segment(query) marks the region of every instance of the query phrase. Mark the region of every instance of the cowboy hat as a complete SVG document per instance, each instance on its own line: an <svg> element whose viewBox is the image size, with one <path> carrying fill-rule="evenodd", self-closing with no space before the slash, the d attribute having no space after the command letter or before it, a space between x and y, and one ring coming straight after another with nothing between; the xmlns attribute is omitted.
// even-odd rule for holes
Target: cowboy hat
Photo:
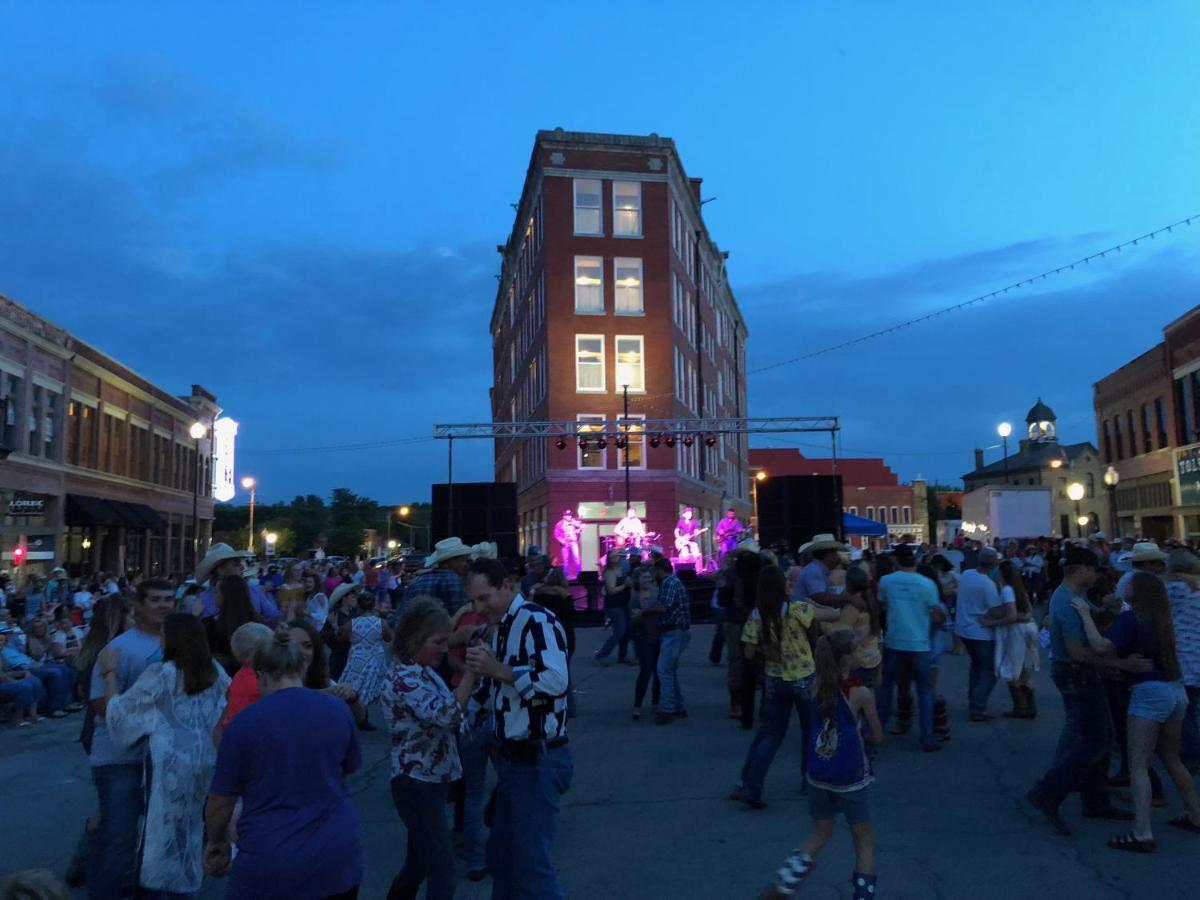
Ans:
<svg viewBox="0 0 1200 900"><path fill-rule="evenodd" d="M332 607L341 601L343 597L359 589L359 585L352 583L343 583L334 589L329 598L329 606Z"/></svg>
<svg viewBox="0 0 1200 900"><path fill-rule="evenodd" d="M1105 533L1098 530L1089 535L1088 540L1094 542L1103 542L1107 540Z"/></svg>
<svg viewBox="0 0 1200 900"><path fill-rule="evenodd" d="M244 559L252 555L248 552L235 550L229 545L221 542L213 545L206 554L196 566L194 574L197 583L205 583L212 569L221 563L231 559Z"/></svg>
<svg viewBox="0 0 1200 900"><path fill-rule="evenodd" d="M759 553L761 549L757 541L752 538L746 538L738 543L734 549L734 553Z"/></svg>
<svg viewBox="0 0 1200 900"><path fill-rule="evenodd" d="M438 541L435 545L434 551L425 561L426 566L431 568L450 559L463 556L471 556L472 548L464 543L459 537L455 536Z"/></svg>
<svg viewBox="0 0 1200 900"><path fill-rule="evenodd" d="M495 542L482 542L475 545L470 548L470 555L472 560L479 559L498 559L498 544Z"/></svg>
<svg viewBox="0 0 1200 900"><path fill-rule="evenodd" d="M1150 562L1161 562L1166 561L1167 557L1154 542L1139 542L1134 545L1131 556L1129 558L1129 563Z"/></svg>
<svg viewBox="0 0 1200 900"><path fill-rule="evenodd" d="M801 552L814 553L830 550L845 551L849 549L846 545L836 540L833 534L829 533L822 533L814 536L812 540L801 548Z"/></svg>
<svg viewBox="0 0 1200 900"><path fill-rule="evenodd" d="M54 576L64 576L67 574L65 569L60 566L56 566L50 570L49 575Z"/></svg>

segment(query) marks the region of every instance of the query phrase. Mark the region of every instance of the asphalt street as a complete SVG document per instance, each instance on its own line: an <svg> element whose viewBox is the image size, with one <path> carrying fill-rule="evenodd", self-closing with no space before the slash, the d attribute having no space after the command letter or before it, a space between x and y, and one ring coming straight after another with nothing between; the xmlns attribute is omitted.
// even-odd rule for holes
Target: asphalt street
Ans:
<svg viewBox="0 0 1200 900"><path fill-rule="evenodd" d="M576 778L564 801L556 859L567 896L594 898L752 898L766 885L789 850L808 832L808 812L799 777L799 729L794 727L767 780L765 810L751 811L728 801L752 734L728 718L723 669L713 669L706 658L711 627L699 626L683 658L682 675L690 719L659 727L650 715L635 723L629 716L635 667L596 664L589 654L603 636L599 629L581 630L574 672L581 712L570 724ZM1104 841L1122 829L1122 824L1082 820L1074 797L1063 808L1075 836L1057 837L1020 798L1051 760L1062 711L1045 671L1036 676L1042 715L1034 722L1001 719L985 724L968 723L965 711L966 658L951 656L943 661L944 693L950 698L953 738L939 754L920 753L916 736L888 737L877 762L877 783L871 788L879 858L879 896L901 898L1171 898L1195 897L1200 874L1200 838L1166 826L1180 805L1168 785L1169 810L1154 810L1158 854L1144 856L1107 850ZM7 839L0 841L0 872L46 866L61 874L94 800L87 763L74 739L80 724L78 716L29 728L0 730L0 802ZM366 875L361 897L381 899L404 854L404 830L389 798L385 734L380 731L364 736L365 769L350 781L365 839ZM848 898L853 857L848 833L842 825L803 890L808 896ZM472 884L462 878L457 897L490 897L490 882ZM203 897L222 897L221 882L208 882ZM1008 702L1002 688L993 697L993 712Z"/></svg>

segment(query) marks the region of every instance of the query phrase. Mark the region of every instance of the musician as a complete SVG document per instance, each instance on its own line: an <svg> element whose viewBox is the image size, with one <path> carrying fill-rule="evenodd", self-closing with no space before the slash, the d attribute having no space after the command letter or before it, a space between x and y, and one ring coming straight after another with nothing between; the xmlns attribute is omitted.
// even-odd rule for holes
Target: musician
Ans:
<svg viewBox="0 0 1200 900"><path fill-rule="evenodd" d="M738 519L735 510L730 508L717 526L716 534L720 547L720 554L722 558L727 554L733 551L747 530Z"/></svg>
<svg viewBox="0 0 1200 900"><path fill-rule="evenodd" d="M562 566L565 577L570 581L578 579L581 568L580 545L580 536L583 529L583 522L575 517L572 510L568 509L563 512L562 518L555 524L554 535L562 550Z"/></svg>
<svg viewBox="0 0 1200 900"><path fill-rule="evenodd" d="M693 519L693 510L689 507L684 507L681 518L677 523L674 531L677 554L680 559L696 560L700 558L700 552L696 538L708 529L701 529Z"/></svg>
<svg viewBox="0 0 1200 900"><path fill-rule="evenodd" d="M617 524L614 529L614 534L617 539L618 546L642 547L645 537L645 529L644 525L632 507L628 507L624 517Z"/></svg>

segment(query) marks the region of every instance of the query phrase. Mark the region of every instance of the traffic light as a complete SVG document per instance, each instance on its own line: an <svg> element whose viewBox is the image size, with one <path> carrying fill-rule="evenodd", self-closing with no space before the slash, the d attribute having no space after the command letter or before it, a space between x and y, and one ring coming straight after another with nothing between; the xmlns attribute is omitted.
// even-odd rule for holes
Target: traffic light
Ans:
<svg viewBox="0 0 1200 900"><path fill-rule="evenodd" d="M23 564L26 552L26 547L22 545L19 545L13 548L13 561L15 566L19 566Z"/></svg>

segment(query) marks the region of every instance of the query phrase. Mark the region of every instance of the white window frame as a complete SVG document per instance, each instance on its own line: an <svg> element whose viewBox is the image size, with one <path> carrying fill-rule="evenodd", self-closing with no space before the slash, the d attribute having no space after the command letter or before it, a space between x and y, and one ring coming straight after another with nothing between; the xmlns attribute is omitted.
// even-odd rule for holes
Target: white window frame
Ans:
<svg viewBox="0 0 1200 900"><path fill-rule="evenodd" d="M606 312L605 305L604 258L599 256L578 255L574 257L573 268L574 296L574 312L578 315L592 315L603 316ZM599 308L580 309L580 286L579 282L580 274L579 268L581 260L594 264L599 273L599 283L598 287L599 299ZM588 284L589 288L594 287Z"/></svg>
<svg viewBox="0 0 1200 900"><path fill-rule="evenodd" d="M899 514L897 506L891 506L891 524L899 524Z"/></svg>
<svg viewBox="0 0 1200 900"><path fill-rule="evenodd" d="M875 506L867 506L865 509L865 517L870 520L875 521Z"/></svg>
<svg viewBox="0 0 1200 900"><path fill-rule="evenodd" d="M910 506L903 506L902 509L902 524L912 524L911 510Z"/></svg>
<svg viewBox="0 0 1200 900"><path fill-rule="evenodd" d="M630 470L645 470L647 466L647 451L646 434L644 422L647 416L643 413L630 413L628 417L629 421L638 420L643 423L640 431L625 431L626 436L633 434L637 436L633 442L639 445L641 449L641 464L630 464ZM624 451L619 451L617 462L619 467L624 468ZM624 418L623 412L613 416L618 422Z"/></svg>
<svg viewBox="0 0 1200 900"><path fill-rule="evenodd" d="M644 335L628 335L620 334L614 336L614 364L621 363L619 347L622 340L636 340L639 344L639 358L635 383L640 380L640 386L629 385L629 394L646 394L645 369L646 352Z"/></svg>
<svg viewBox="0 0 1200 900"><path fill-rule="evenodd" d="M614 180L611 184L612 190L612 207L613 237L639 239L643 237L643 228L642 217L643 213L642 192L642 186L640 181L618 181ZM617 185L629 185L636 188L637 200L637 230L628 232L618 230L618 223L620 219L619 213L625 211L617 207Z"/></svg>
<svg viewBox="0 0 1200 900"><path fill-rule="evenodd" d="M604 236L603 207L603 179L587 179L575 178L573 182L573 227L575 235L586 236ZM593 182L597 185L599 198L595 207L587 206L581 207L579 203L579 184L584 181ZM579 231L578 211L582 209L595 210L598 222L598 230L592 231Z"/></svg>
<svg viewBox="0 0 1200 900"><path fill-rule="evenodd" d="M583 466L583 451L578 446L576 441L577 470L588 471L598 471L608 469L608 447L606 446L602 452L601 466ZM603 423L606 417L602 414L577 414L576 419L577 423Z"/></svg>
<svg viewBox="0 0 1200 900"><path fill-rule="evenodd" d="M622 257L616 257L613 261L614 289L614 314L624 316L643 316L645 312L645 285L644 266L642 258ZM632 264L636 264L638 285L636 289L638 303L636 309L624 310L620 308L620 300L623 291L627 292L633 289L621 286L618 274L620 267L633 268ZM603 281L601 287L603 297Z"/></svg>
<svg viewBox="0 0 1200 900"><path fill-rule="evenodd" d="M607 392L605 335L600 334L575 334L575 357L576 393L582 393L602 394ZM581 340L598 340L600 344L600 387L582 387L580 379L580 364L579 360Z"/></svg>

